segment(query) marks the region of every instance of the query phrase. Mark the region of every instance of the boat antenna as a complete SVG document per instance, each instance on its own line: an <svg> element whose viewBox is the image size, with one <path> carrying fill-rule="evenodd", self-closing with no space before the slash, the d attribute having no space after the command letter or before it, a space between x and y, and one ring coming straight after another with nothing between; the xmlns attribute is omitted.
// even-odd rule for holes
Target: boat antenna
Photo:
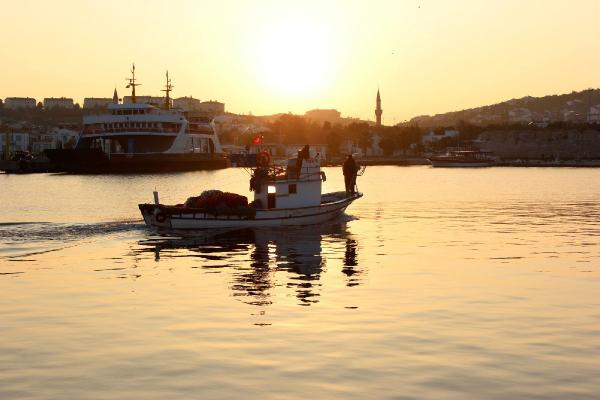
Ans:
<svg viewBox="0 0 600 400"><path fill-rule="evenodd" d="M132 95L131 97L132 103L136 103L136 98L135 87L140 85L142 84L136 83L135 82L135 64L133 63L131 72L133 77L125 79L129 82L126 88L131 88L132 90Z"/></svg>
<svg viewBox="0 0 600 400"><path fill-rule="evenodd" d="M166 92L165 103L165 109L169 110L170 108L170 99L169 95L172 90L173 87L171 83L171 79L169 78L168 69L166 72L166 82L165 89L161 90Z"/></svg>

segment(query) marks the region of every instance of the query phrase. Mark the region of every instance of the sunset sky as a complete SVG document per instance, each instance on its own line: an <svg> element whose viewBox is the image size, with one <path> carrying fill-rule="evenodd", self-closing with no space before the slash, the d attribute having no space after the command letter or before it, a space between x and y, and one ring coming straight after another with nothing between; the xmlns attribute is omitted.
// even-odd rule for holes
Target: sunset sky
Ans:
<svg viewBox="0 0 600 400"><path fill-rule="evenodd" d="M123 1L1 1L3 38L0 83L0 97L72 97L80 104L84 97L110 97L115 86L121 96L128 94L124 86L133 61L141 84L137 94L160 95L167 68L173 80L175 97L190 95L205 100L213 99L225 102L227 111L259 115L286 112L302 113L311 108L337 108L343 115L372 120L376 90L381 88L384 124L391 124L422 114L431 114L490 104L516 97L547 95L600 86L600 28L597 19L600 14L600 1L435 1L431 0L379 1Z"/></svg>

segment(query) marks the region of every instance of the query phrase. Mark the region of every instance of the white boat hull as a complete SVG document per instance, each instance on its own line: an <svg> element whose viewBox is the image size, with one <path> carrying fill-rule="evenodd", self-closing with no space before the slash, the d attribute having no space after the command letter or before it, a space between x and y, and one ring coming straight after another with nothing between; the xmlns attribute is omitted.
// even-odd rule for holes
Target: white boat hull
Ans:
<svg viewBox="0 0 600 400"><path fill-rule="evenodd" d="M306 207L281 209L257 209L254 217L235 215L217 215L201 212L192 213L183 209L179 212L171 212L167 215L161 214L162 205L140 205L145 223L150 226L167 229L182 230L191 230L213 228L237 228L272 227L319 224L340 216L353 201L363 196L361 192L333 202L324 203L319 205Z"/></svg>
<svg viewBox="0 0 600 400"><path fill-rule="evenodd" d="M446 168L455 167L472 167L470 168L479 167L490 167L495 165L495 161L472 161L468 162L456 161L436 160L430 159L429 160L433 167L442 167Z"/></svg>

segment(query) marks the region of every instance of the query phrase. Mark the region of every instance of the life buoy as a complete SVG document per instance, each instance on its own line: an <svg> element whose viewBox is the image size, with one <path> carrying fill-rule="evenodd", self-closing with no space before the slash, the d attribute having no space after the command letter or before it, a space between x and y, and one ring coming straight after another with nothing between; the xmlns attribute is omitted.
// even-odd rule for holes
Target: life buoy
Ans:
<svg viewBox="0 0 600 400"><path fill-rule="evenodd" d="M257 154L257 165L260 166L265 167L270 165L271 161L271 157L269 153L265 151L262 151Z"/></svg>
<svg viewBox="0 0 600 400"><path fill-rule="evenodd" d="M160 212L156 214L155 219L157 222L161 223L165 221L166 217L164 213Z"/></svg>

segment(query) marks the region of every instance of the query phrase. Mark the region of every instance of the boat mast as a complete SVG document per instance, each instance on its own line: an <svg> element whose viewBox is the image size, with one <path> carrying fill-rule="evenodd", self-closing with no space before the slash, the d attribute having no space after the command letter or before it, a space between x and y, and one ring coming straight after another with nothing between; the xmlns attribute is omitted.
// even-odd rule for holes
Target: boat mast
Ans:
<svg viewBox="0 0 600 400"><path fill-rule="evenodd" d="M171 79L169 78L168 69L166 72L166 82L165 89L161 90L166 92L165 103L165 109L168 110L170 109L170 99L169 95L172 90L173 87L171 83Z"/></svg>
<svg viewBox="0 0 600 400"><path fill-rule="evenodd" d="M142 84L136 83L135 82L135 64L133 63L131 72L133 77L125 79L129 82L126 88L130 88L131 86L132 92L132 103L136 103L136 98L135 87L140 85Z"/></svg>

